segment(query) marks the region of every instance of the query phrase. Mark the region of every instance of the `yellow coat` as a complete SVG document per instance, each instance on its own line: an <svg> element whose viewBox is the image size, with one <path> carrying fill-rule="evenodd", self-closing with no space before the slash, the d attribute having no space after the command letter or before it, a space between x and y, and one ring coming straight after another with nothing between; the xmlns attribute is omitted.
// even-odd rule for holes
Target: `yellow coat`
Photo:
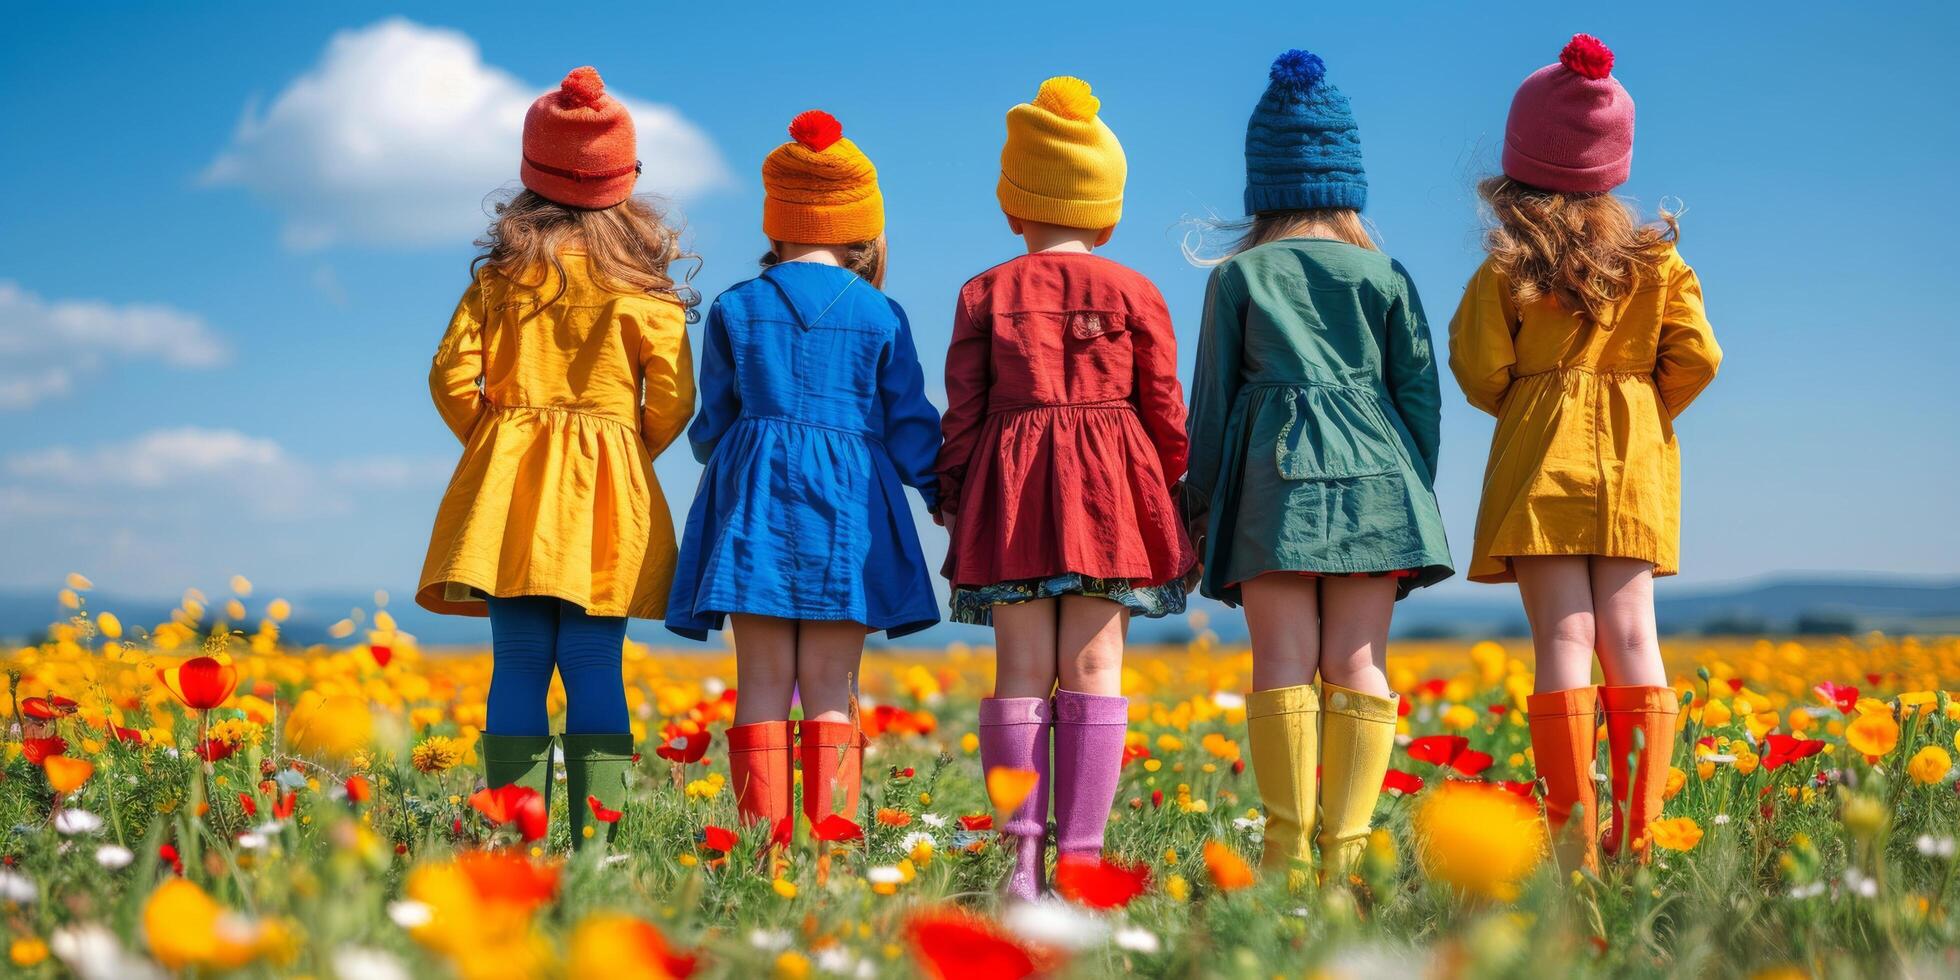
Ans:
<svg viewBox="0 0 1960 980"><path fill-rule="evenodd" d="M1653 563L1658 576L1678 570L1679 508L1679 454L1672 422L1712 379L1721 360L1693 270L1670 248L1661 262L1646 273L1601 326L1588 326L1549 297L1517 309L1506 281L1487 259L1470 281L1450 327L1450 367L1471 404L1498 417L1487 467L1468 578L1481 582L1515 582L1512 556L1595 555L1642 559Z"/></svg>
<svg viewBox="0 0 1960 980"><path fill-rule="evenodd" d="M583 253L561 254L568 282L563 296L543 307L558 291L555 276L536 289L485 273L463 296L433 361L429 383L437 409L465 448L441 503L416 598L419 605L441 614L486 615L482 594L556 596L603 616L663 617L677 550L668 507L650 463L684 429L696 397L683 308L666 297L608 292L593 282Z"/></svg>

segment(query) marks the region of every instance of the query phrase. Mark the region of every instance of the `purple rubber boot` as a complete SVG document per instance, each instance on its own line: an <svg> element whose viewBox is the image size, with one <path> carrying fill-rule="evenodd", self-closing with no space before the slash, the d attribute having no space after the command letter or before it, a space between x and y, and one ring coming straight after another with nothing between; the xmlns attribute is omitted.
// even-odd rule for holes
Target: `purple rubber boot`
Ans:
<svg viewBox="0 0 1960 980"><path fill-rule="evenodd" d="M980 701L979 718L980 749L983 772L998 768L1036 772L1038 779L1034 790L1008 820L1002 830L1014 841L1016 861L1006 886L1006 894L1021 901L1035 901L1045 888L1045 841L1049 794L1049 746L1051 705L1045 698L1022 698L990 698Z"/></svg>
<svg viewBox="0 0 1960 980"><path fill-rule="evenodd" d="M1057 689L1053 706L1055 809L1058 853L1065 857L1075 855L1098 857L1102 853L1105 829L1118 787L1127 727L1128 698L1087 694Z"/></svg>

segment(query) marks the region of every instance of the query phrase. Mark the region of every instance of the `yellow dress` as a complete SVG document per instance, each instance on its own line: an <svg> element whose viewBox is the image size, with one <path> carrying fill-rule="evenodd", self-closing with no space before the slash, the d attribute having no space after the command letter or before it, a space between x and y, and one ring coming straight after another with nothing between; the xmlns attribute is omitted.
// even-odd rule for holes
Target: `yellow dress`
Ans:
<svg viewBox="0 0 1960 980"><path fill-rule="evenodd" d="M463 444L463 454L439 508L416 600L439 614L487 615L482 596L553 596L579 605L593 615L662 618L677 554L667 502L653 473L652 460L681 432L693 411L695 393L684 309L670 298L609 292L593 282L583 253L562 253L567 284L561 297L554 275L541 287L527 287L487 272L464 294L432 363L430 385L436 408Z"/></svg>
<svg viewBox="0 0 1960 980"><path fill-rule="evenodd" d="M1673 421L1713 378L1722 356L1705 315L1699 283L1692 269L1671 248L1600 325L1588 325L1547 297L1520 309L1512 301L1509 285L1488 259L1471 279L1450 327L1450 367L1472 405L1497 417L1467 577L1478 582L1514 582L1513 556L1592 555L1634 558L1653 562L1657 576L1678 570L1679 456Z"/></svg>

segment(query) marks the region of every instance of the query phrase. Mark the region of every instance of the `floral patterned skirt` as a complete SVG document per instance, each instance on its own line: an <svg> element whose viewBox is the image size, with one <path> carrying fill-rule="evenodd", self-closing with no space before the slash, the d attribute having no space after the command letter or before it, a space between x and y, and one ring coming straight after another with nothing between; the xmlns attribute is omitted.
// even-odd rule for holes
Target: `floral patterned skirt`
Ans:
<svg viewBox="0 0 1960 980"><path fill-rule="evenodd" d="M1180 582L1175 581L1155 586L1134 586L1130 580L1095 578L1072 572L1043 578L1016 580L978 587L954 587L951 599L951 621L982 626L992 625L992 606L1074 595L1108 599L1124 606L1134 615L1152 618L1184 613L1186 606L1186 594Z"/></svg>

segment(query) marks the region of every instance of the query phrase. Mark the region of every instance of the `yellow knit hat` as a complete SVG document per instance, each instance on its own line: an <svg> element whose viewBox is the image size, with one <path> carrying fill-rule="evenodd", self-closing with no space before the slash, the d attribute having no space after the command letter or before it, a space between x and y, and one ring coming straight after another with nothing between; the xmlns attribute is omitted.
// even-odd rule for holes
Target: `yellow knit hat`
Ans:
<svg viewBox="0 0 1960 980"><path fill-rule="evenodd" d="M1124 152L1114 133L1097 116L1100 104L1087 82L1066 75L1044 80L1033 103L1021 103L1009 111L997 193L1003 212L1018 218L1076 228L1102 229L1119 223L1127 168Z"/></svg>
<svg viewBox="0 0 1960 980"><path fill-rule="evenodd" d="M842 138L842 125L826 112L811 109L796 116L788 129L793 141L780 145L766 157L761 171L765 192L763 228L770 240L808 244L841 245L877 239L885 228L883 202L872 163L850 140Z"/></svg>

